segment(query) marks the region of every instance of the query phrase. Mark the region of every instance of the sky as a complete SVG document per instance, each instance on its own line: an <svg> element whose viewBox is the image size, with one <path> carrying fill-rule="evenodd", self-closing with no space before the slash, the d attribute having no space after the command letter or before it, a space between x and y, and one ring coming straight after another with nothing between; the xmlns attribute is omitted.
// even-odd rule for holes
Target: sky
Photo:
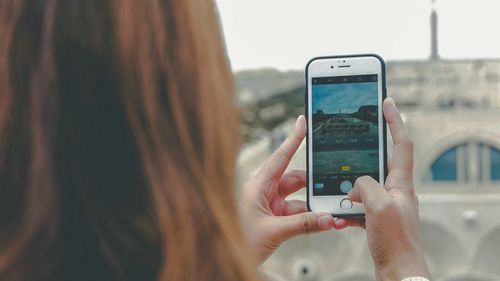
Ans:
<svg viewBox="0 0 500 281"><path fill-rule="evenodd" d="M342 113L350 113L357 112L361 105L378 105L378 83L372 83L358 83L336 84L322 84L313 86L313 91L312 111L323 110L323 112L327 114L338 113L340 108Z"/></svg>
<svg viewBox="0 0 500 281"><path fill-rule="evenodd" d="M432 5L430 0L216 0L221 17L229 56L234 71L269 67L285 70L303 69L309 58L322 55L368 53L376 53L388 60L425 59L430 55L430 14ZM441 57L448 59L475 58L500 58L500 0L437 0L435 5L439 16L439 48Z"/></svg>

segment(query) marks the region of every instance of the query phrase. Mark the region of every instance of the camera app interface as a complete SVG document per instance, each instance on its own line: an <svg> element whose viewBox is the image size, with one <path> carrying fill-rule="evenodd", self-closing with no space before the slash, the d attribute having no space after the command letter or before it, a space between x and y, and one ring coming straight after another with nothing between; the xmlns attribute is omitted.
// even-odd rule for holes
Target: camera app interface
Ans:
<svg viewBox="0 0 500 281"><path fill-rule="evenodd" d="M377 75L356 75L358 76L326 77L312 78L312 111L313 195L317 196L326 195L346 195L352 187L357 178L366 175L370 176L379 182L379 152L378 79Z"/></svg>

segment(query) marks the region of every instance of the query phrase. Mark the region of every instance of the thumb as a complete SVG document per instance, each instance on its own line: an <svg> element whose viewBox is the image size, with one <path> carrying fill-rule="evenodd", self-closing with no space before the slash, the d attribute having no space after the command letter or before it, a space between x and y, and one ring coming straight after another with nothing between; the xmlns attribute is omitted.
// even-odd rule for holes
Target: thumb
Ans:
<svg viewBox="0 0 500 281"><path fill-rule="evenodd" d="M307 212L299 214L290 216L276 217L279 219L278 228L278 235L281 241L279 242L283 242L293 237L301 234L305 234L317 232L330 229L335 227L335 221L331 214L327 213L317 213Z"/></svg>
<svg viewBox="0 0 500 281"><path fill-rule="evenodd" d="M367 176L364 176L357 179L355 183L354 188L350 191L348 195L349 199L354 202L361 203L366 207L370 205L372 206L378 202L382 202L388 196L387 192L384 187L372 178Z"/></svg>

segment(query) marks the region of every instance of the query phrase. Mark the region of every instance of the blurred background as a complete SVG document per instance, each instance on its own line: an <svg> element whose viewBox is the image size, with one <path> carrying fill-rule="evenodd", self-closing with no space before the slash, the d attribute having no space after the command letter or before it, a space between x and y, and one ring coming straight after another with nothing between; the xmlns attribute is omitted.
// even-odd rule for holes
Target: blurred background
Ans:
<svg viewBox="0 0 500 281"><path fill-rule="evenodd" d="M238 100L243 116L242 132L244 144L239 161L239 185L243 184L286 137L296 117L304 112L305 79L303 70L308 60L314 56L365 53L378 53L387 61L388 95L393 97L400 109L415 144L415 185L420 201L424 247L434 280L500 280L500 8L499 0L352 0L348 1L334 0L217 0L229 56L236 76ZM260 269L267 280L367 281L375 279L364 232L356 228L295 238L282 246ZM289 167L305 169L305 148L304 143ZM305 200L305 190L291 196Z"/></svg>

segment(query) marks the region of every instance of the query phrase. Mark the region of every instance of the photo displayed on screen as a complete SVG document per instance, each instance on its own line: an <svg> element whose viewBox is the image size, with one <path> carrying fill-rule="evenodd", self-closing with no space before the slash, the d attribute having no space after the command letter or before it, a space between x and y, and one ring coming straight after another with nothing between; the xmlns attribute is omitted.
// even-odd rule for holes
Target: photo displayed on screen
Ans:
<svg viewBox="0 0 500 281"><path fill-rule="evenodd" d="M312 123L313 195L346 195L352 187L357 178L366 175L370 176L379 182L379 171L378 86L378 75L356 75L358 76L328 77L322 77L312 78Z"/></svg>

